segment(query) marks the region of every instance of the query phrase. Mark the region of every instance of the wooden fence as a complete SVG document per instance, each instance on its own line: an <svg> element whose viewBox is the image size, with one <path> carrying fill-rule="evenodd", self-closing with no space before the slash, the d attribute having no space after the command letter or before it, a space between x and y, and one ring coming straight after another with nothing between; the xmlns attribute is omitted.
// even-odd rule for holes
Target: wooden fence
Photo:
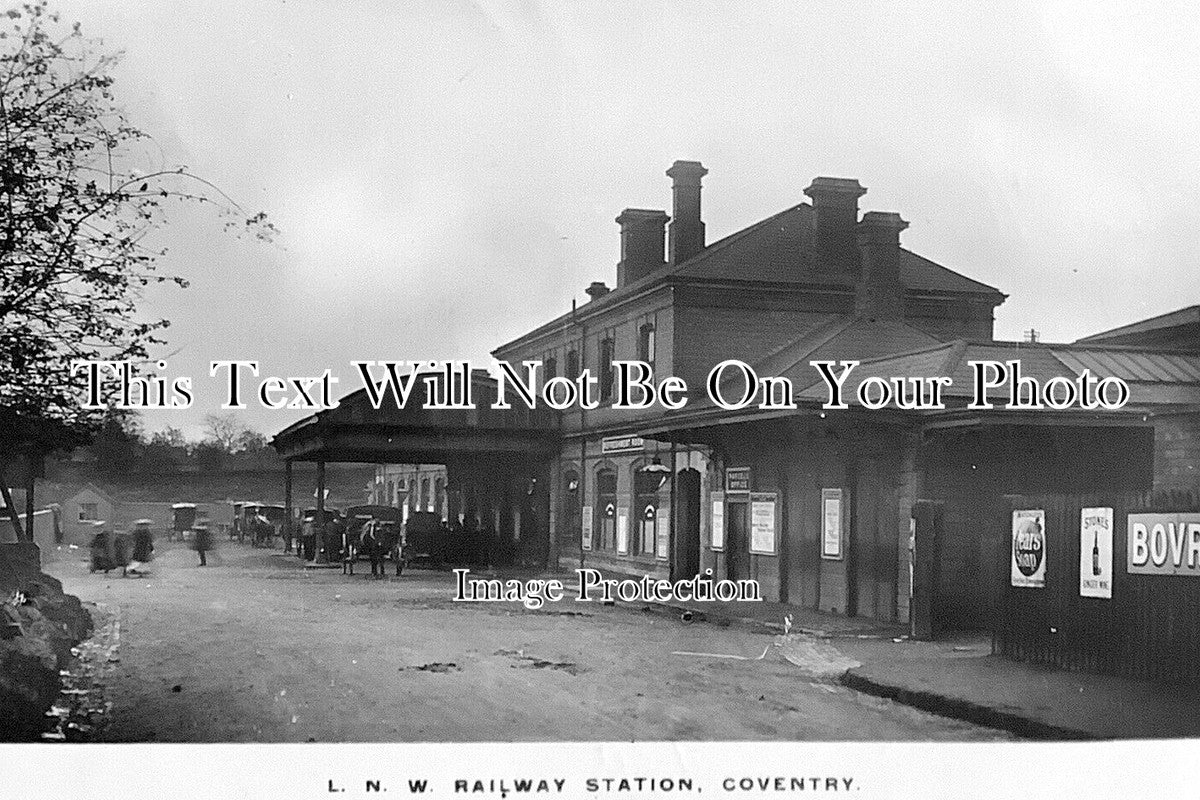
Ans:
<svg viewBox="0 0 1200 800"><path fill-rule="evenodd" d="M993 635L993 653L1063 668L1166 681L1200 681L1200 576L1130 574L1127 569L1127 515L1135 512L1200 512L1200 497L1191 491L1154 494L1049 495L1009 497L1009 510L1040 509L1045 513L1045 583L1041 588L1007 586L1002 594ZM1081 509L1097 507L1113 509L1111 598L1083 597L1080 590ZM1012 540L1012 514L996 523L1003 526L1005 538ZM1010 575L1011 565L1004 564L1004 575Z"/></svg>

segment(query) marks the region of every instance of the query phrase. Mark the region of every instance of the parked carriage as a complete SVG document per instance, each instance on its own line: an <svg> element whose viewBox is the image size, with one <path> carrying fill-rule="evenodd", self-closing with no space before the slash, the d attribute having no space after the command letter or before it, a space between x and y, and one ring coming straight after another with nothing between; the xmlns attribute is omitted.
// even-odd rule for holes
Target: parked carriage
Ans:
<svg viewBox="0 0 1200 800"><path fill-rule="evenodd" d="M271 547L274 543L275 537L281 535L283 526L286 520L287 512L285 506L269 505L258 503L243 503L240 527L242 541L248 533L253 547Z"/></svg>
<svg viewBox="0 0 1200 800"><path fill-rule="evenodd" d="M403 526L402 536L405 561L409 563L420 561L434 568L441 567L447 560L447 546L449 542L449 530L438 514L431 512L412 512Z"/></svg>
<svg viewBox="0 0 1200 800"><path fill-rule="evenodd" d="M172 538L178 537L180 541L187 539L197 519L198 506L194 503L180 502L172 505Z"/></svg>

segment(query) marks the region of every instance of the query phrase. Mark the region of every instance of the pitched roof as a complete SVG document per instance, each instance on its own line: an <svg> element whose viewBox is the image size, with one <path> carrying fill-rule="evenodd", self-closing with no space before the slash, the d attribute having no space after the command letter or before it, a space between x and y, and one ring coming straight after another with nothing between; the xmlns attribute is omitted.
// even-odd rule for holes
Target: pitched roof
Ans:
<svg viewBox="0 0 1200 800"><path fill-rule="evenodd" d="M711 244L679 265L667 264L641 278L582 305L576 312L569 312L497 348L496 353L528 337L557 328L571 321L574 313L590 315L659 285L692 282L751 283L800 288L807 286L854 288L858 275L845 271L821 269L817 261L813 230L813 207L806 203L801 203L764 219ZM908 290L923 293L970 294L992 296L999 302L1004 296L998 289L967 277L901 247L900 281Z"/></svg>
<svg viewBox="0 0 1200 800"><path fill-rule="evenodd" d="M1142 320L1085 337L1077 340L1077 344L1096 343L1145 334L1159 333L1172 329L1200 326L1200 305L1192 305L1178 310Z"/></svg>

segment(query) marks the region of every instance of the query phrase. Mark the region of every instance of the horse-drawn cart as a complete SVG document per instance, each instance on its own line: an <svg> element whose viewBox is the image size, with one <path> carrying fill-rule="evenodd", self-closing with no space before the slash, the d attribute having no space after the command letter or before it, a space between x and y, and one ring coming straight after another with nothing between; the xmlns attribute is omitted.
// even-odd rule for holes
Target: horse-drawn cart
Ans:
<svg viewBox="0 0 1200 800"><path fill-rule="evenodd" d="M342 539L342 560L344 573L353 574L355 564L361 559L366 559L371 563L373 575L381 576L385 574L385 562L390 559L395 564L397 577L402 574L404 564L401 529L402 512L398 509L386 506L369 505L346 508Z"/></svg>

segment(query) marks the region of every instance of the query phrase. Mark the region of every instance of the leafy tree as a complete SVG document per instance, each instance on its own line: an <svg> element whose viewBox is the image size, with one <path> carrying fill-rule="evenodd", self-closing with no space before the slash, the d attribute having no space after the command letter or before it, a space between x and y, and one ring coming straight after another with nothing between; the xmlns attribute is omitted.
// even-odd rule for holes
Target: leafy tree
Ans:
<svg viewBox="0 0 1200 800"><path fill-rule="evenodd" d="M155 445L161 445L173 448L179 448L186 449L187 445L187 441L181 429L173 427L169 427L164 430L158 431L151 435L150 444Z"/></svg>
<svg viewBox="0 0 1200 800"><path fill-rule="evenodd" d="M216 473L222 470L227 452L219 445L211 441L203 441L194 448L192 456L200 472L209 473Z"/></svg>
<svg viewBox="0 0 1200 800"><path fill-rule="evenodd" d="M225 227L269 239L274 229L262 214L248 215L211 184L178 165L145 169L147 135L128 121L115 100L111 71L120 56L103 52L100 41L83 37L78 23L66 28L43 0L0 15L0 389L0 405L26 417L58 420L78 429L95 430L103 424L104 413L82 409L79 400L85 375L70 373L73 360L147 360L168 320L141 318L136 309L143 288L163 281L187 286L183 277L159 274L156 263L166 252L151 245L147 237L165 222L164 207L169 203L208 204L224 216Z"/></svg>
<svg viewBox="0 0 1200 800"><path fill-rule="evenodd" d="M96 460L96 467L101 473L106 475L131 473L140 460L142 450L139 419L134 415L111 410L104 417L99 429L94 435L90 449Z"/></svg>
<svg viewBox="0 0 1200 800"><path fill-rule="evenodd" d="M238 452L242 452L255 453L263 450L268 447L269 438L260 432L247 428L241 432L238 438L237 446Z"/></svg>

